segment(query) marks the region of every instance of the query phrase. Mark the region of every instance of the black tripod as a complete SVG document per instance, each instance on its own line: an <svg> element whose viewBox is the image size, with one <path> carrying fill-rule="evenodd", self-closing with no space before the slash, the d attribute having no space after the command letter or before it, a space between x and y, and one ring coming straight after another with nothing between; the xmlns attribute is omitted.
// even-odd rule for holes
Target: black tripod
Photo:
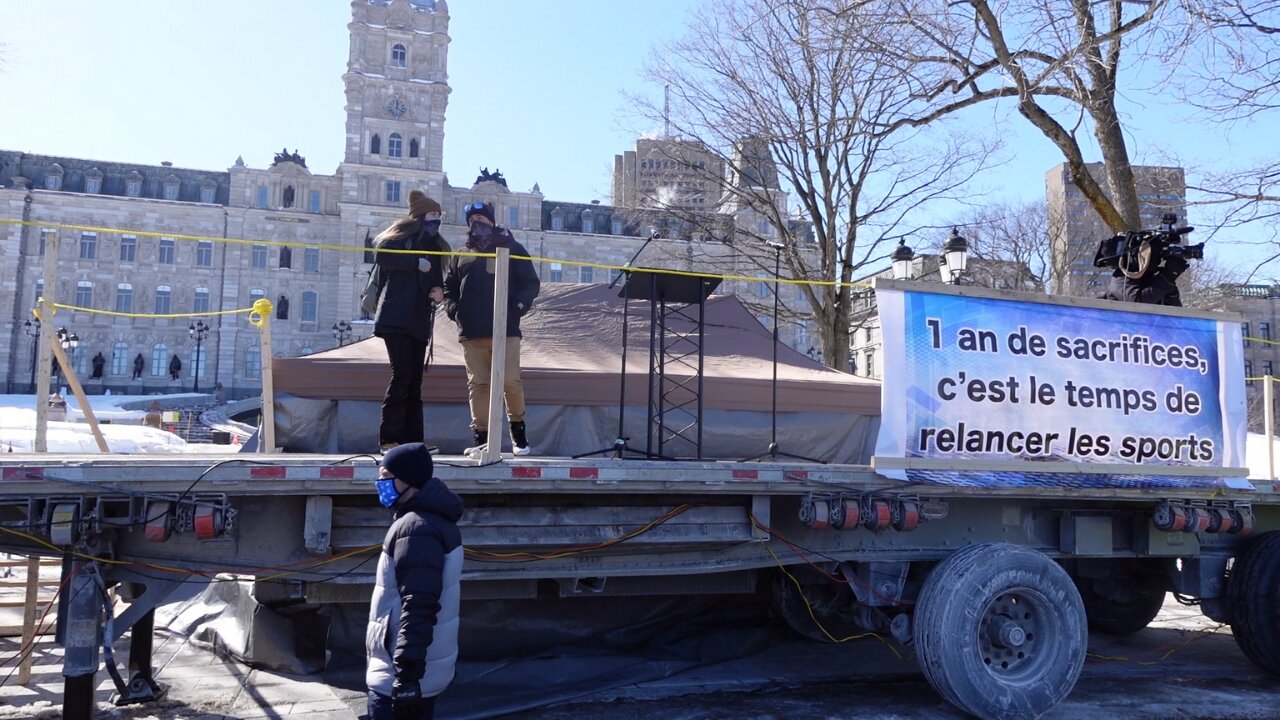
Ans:
<svg viewBox="0 0 1280 720"><path fill-rule="evenodd" d="M628 444L629 437L624 436L624 424L626 397L625 393L626 389L629 314L629 289L633 263L653 239L657 238L659 233L655 229L610 284L608 289L612 290L625 275L627 279L623 284L621 295L623 300L622 323L622 335L621 370L619 383L618 426L617 434L612 444L608 447L571 456L575 459L592 456L612 454L614 458L623 459L628 452L651 459L663 459L662 456L632 447Z"/></svg>
<svg viewBox="0 0 1280 720"><path fill-rule="evenodd" d="M766 451L757 455L742 459L741 462L753 462L768 459L775 460L782 457L823 464L824 461L805 456L781 452L777 440L777 400L779 325L780 263L782 244L771 242L767 244L775 250L775 280L773 289L772 338L772 387L771 410L771 441Z"/></svg>

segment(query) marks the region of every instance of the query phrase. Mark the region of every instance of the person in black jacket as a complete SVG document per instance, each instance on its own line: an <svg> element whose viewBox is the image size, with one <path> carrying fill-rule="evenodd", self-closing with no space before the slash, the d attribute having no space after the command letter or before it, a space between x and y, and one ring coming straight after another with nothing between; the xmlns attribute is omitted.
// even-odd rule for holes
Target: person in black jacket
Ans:
<svg viewBox="0 0 1280 720"><path fill-rule="evenodd" d="M492 334L495 273L495 258L452 256L446 273L444 292L446 313L458 326L467 374L469 400L474 446L465 450L468 456L478 456L487 444L489 429L489 385L493 339ZM477 202L467 206L464 217L470 231L464 250L473 253L494 253L498 247L507 247L511 255L508 295L504 392L514 455L526 455L531 452L525 422L526 409L520 370L521 319L531 308L540 288L540 283L527 250L504 228L496 226L493 206L487 203Z"/></svg>
<svg viewBox="0 0 1280 720"><path fill-rule="evenodd" d="M433 474L431 454L420 442L391 448L382 460L377 488L381 504L395 511L395 518L384 539L378 563L366 635L368 706L369 720L431 720L436 698L452 682L458 650L460 587L464 550L458 524L463 512L463 501Z"/></svg>
<svg viewBox="0 0 1280 720"><path fill-rule="evenodd" d="M1181 297L1176 281L1189 267L1188 261L1180 256L1167 257L1158 267L1150 268L1138 278L1130 278L1119 268L1113 272L1113 278L1108 289L1103 295L1103 299L1107 299L1140 303L1182 307Z"/></svg>
<svg viewBox="0 0 1280 720"><path fill-rule="evenodd" d="M422 442L424 436L421 389L427 347L431 339L435 304L443 300L442 256L393 252L376 252L375 263L382 279L374 321L374 335L383 339L391 366L391 375L381 410L379 433L380 446L383 451L404 443ZM450 246L440 237L441 205L417 189L409 193L409 216L396 221L374 240L374 250L402 250L448 252Z"/></svg>

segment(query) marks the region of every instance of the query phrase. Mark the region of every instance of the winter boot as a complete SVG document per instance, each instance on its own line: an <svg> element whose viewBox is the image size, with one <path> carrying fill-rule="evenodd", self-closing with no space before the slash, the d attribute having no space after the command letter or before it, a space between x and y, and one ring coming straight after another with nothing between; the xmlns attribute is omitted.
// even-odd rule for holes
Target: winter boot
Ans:
<svg viewBox="0 0 1280 720"><path fill-rule="evenodd" d="M517 456L523 456L531 454L531 448L529 445L526 434L526 423L523 421L510 421L510 431L512 442L513 454Z"/></svg>
<svg viewBox="0 0 1280 720"><path fill-rule="evenodd" d="M487 430L473 430L473 437L474 445L467 448L464 452L464 456L472 458L479 458L487 447L488 439L488 435Z"/></svg>

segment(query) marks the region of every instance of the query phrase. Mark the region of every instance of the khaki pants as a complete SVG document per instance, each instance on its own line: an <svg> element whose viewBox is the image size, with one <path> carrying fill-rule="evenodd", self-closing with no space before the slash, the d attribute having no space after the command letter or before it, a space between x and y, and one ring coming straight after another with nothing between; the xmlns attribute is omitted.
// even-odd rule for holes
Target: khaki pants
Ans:
<svg viewBox="0 0 1280 720"><path fill-rule="evenodd" d="M472 430L485 431L489 430L489 396L492 350L492 337L461 341L467 374ZM520 351L521 337L507 337L506 342L504 389L508 417L511 422L520 422L524 420L526 411L520 368Z"/></svg>

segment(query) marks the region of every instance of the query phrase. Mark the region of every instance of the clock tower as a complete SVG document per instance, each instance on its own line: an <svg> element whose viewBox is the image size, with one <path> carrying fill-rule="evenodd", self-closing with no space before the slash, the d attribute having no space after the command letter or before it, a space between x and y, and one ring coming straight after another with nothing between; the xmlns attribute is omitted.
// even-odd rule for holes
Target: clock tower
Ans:
<svg viewBox="0 0 1280 720"><path fill-rule="evenodd" d="M346 103L346 143L343 167L343 200L350 203L403 207L410 189L419 187L440 201L444 182L442 157L445 114L449 95L447 61L449 16L446 0L352 0L349 61L344 80Z"/></svg>

